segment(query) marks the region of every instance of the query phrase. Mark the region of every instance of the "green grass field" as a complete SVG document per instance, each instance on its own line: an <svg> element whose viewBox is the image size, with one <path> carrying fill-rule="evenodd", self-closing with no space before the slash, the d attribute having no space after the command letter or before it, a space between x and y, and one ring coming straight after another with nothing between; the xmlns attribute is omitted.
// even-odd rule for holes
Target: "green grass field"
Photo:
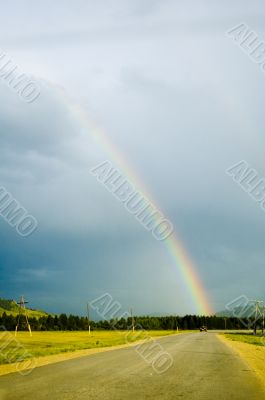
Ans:
<svg viewBox="0 0 265 400"><path fill-rule="evenodd" d="M237 341L241 342L255 345L260 346L265 346L265 337L261 336L255 336L250 332L248 333L234 333L224 334L224 336L228 339L233 341Z"/></svg>
<svg viewBox="0 0 265 400"><path fill-rule="evenodd" d="M63 332L34 332L31 338L28 332L18 332L16 339L13 332L5 332L0 334L0 364L5 364L10 363L10 359L17 360L23 355L24 360L28 358L45 356L69 352L73 352L79 350L106 347L121 345L150 337L156 337L178 333L175 331L137 331L133 333L125 331L92 331L90 337L88 331L81 331ZM7 356L12 354L12 357Z"/></svg>

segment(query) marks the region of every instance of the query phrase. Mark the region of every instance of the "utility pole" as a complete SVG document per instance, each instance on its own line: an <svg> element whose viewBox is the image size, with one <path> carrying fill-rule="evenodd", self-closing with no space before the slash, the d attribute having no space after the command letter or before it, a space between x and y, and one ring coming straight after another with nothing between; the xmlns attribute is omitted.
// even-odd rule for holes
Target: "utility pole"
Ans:
<svg viewBox="0 0 265 400"><path fill-rule="evenodd" d="M228 318L224 317L225 327L225 331L227 328L227 319Z"/></svg>
<svg viewBox="0 0 265 400"><path fill-rule="evenodd" d="M262 306L262 336L264 336L264 329L265 315L265 306Z"/></svg>
<svg viewBox="0 0 265 400"><path fill-rule="evenodd" d="M256 335L257 327L258 312L260 312L260 304L264 302L263 301L257 300L250 300L251 303L252 301L255 305L255 317L253 329L253 334Z"/></svg>
<svg viewBox="0 0 265 400"><path fill-rule="evenodd" d="M89 329L89 336L91 333L90 322L89 307L89 303L87 303L87 314Z"/></svg>
<svg viewBox="0 0 265 400"><path fill-rule="evenodd" d="M21 321L21 317L24 315L25 317L28 330L29 330L30 336L32 336L31 328L28 319L27 312L25 304L28 303L24 298L25 297L21 296L19 301L17 303L19 306L19 311L17 324L15 330L15 338L17 335L17 333L20 322Z"/></svg>
<svg viewBox="0 0 265 400"><path fill-rule="evenodd" d="M134 320L132 308L131 309L131 314L132 328L133 333L135 329L135 327Z"/></svg>
<svg viewBox="0 0 265 400"><path fill-rule="evenodd" d="M174 328L175 328L174 331L175 329L178 333L178 328L177 319L177 315L175 315L175 319Z"/></svg>

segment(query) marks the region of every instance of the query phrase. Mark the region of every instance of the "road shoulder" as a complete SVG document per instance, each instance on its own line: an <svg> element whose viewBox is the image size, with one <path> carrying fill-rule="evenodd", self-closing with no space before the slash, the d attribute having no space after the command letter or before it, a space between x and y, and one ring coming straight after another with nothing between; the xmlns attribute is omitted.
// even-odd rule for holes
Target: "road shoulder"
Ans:
<svg viewBox="0 0 265 400"><path fill-rule="evenodd" d="M238 341L233 341L227 338L226 338L224 334L218 334L218 338L237 353L244 361L246 361L249 366L256 374L259 379L264 387L265 389L265 347L263 347Z"/></svg>

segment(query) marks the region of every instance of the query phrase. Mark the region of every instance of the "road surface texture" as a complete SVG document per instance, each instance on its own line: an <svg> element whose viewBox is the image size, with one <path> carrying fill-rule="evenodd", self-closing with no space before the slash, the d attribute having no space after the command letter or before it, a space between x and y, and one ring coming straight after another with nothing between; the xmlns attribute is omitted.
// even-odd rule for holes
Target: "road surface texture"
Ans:
<svg viewBox="0 0 265 400"><path fill-rule="evenodd" d="M7 400L25 399L30 400L71 400L124 400L128 399L139 400L149 399L216 400L265 400L265 393L254 373L241 358L222 342L218 338L216 333L194 333L169 336L157 340L164 350L171 354L173 359L173 364L165 373L157 374L153 369L136 351L135 346L106 352L36 368L29 376L22 376L16 373L0 377L0 400Z"/></svg>

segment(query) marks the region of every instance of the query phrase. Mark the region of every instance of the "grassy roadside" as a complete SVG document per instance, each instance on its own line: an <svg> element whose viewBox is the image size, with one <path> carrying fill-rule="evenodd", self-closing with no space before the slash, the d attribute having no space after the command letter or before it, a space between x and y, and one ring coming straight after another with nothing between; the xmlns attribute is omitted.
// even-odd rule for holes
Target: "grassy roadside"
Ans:
<svg viewBox="0 0 265 400"><path fill-rule="evenodd" d="M19 332L16 339L13 332L5 332L0 334L0 375L17 371L18 359L22 358L26 368L27 363L24 361L35 359L35 364L38 366L91 354L102 351L110 350L121 347L127 346L141 340L149 338L153 338L186 332L184 331L138 331L134 332L120 331L94 331L90 334L85 331L60 332L34 332L31 338L28 332ZM33 365L29 361L28 366Z"/></svg>
<svg viewBox="0 0 265 400"><path fill-rule="evenodd" d="M265 337L259 336L254 336L252 333L248 332L246 333L234 333L224 334L224 336L228 339L232 341L240 342L254 345L259 346L265 347Z"/></svg>
<svg viewBox="0 0 265 400"><path fill-rule="evenodd" d="M79 350L114 346L126 344L144 339L149 336L153 337L169 335L177 332L174 331L137 331L133 333L125 331L92 331L90 336L87 331L72 331L63 332L33 332L33 336L31 338L28 332L19 332L16 338L16 341L14 340L8 344L10 352L17 351L18 358L24 354L26 348L27 353L23 358L38 357L63 353L72 352ZM5 355L6 352L0 352L0 364L4 364L8 363L7 358ZM1 343L6 340L4 333L0 333L0 349L1 347ZM16 349L18 341L23 347Z"/></svg>
<svg viewBox="0 0 265 400"><path fill-rule="evenodd" d="M231 334L220 334L220 338L223 340L239 354L249 365L257 374L265 387L265 337L254 336L250 333L242 334L235 333Z"/></svg>

